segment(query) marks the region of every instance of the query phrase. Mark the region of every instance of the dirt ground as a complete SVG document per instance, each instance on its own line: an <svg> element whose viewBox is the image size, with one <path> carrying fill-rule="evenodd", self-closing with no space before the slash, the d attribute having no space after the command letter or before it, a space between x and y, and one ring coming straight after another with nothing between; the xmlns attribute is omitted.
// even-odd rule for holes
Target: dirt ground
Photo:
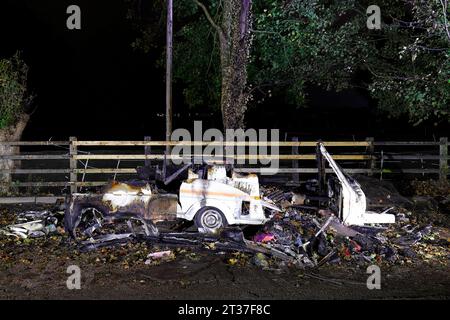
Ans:
<svg viewBox="0 0 450 320"><path fill-rule="evenodd" d="M450 298L450 276L448 264L434 261L424 262L412 262L401 265L381 264L381 290L369 290L366 284L367 278L366 267L355 264L325 265L319 268L304 270L292 268L282 272L278 270L264 270L252 264L247 256L242 254L216 254L206 251L192 251L188 249L172 248L175 255L174 259L149 265L145 263L148 253L168 249L164 247L151 247L143 243L130 243L116 247L99 249L95 251L82 253L70 243L65 235L57 234L51 237L26 240L3 239L0 243L0 299L446 299ZM69 276L66 269L71 265L78 265L81 271L81 290L69 290L65 284ZM13 211L25 210L23 207L16 207ZM230 258L236 262L230 265Z"/></svg>
<svg viewBox="0 0 450 320"><path fill-rule="evenodd" d="M51 245L45 250L23 250L15 253L11 263L1 265L0 282L0 299L7 299L448 299L450 295L450 279L448 267L428 265L400 266L382 268L381 290L369 290L366 285L367 275L364 269L350 269L340 266L326 266L317 270L303 272L295 271L279 274L249 266L228 266L220 256L202 255L197 262L184 258L154 266L146 265L142 263L126 268L120 263L97 261L89 254L78 259L72 259L49 250ZM66 288L67 266L77 264L81 269L81 290L70 290Z"/></svg>

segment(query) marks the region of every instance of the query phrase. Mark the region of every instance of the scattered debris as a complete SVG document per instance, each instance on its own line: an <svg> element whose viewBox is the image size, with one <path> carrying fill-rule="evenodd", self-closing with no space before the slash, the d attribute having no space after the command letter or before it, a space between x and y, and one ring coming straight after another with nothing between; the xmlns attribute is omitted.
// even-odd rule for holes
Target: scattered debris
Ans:
<svg viewBox="0 0 450 320"><path fill-rule="evenodd" d="M254 257L253 258L252 262L257 266L262 268L265 269L269 267L269 264L267 260L265 255L261 253L256 253Z"/></svg>
<svg viewBox="0 0 450 320"><path fill-rule="evenodd" d="M165 251L162 251L150 253L147 257L148 258L145 262L146 265L151 265L159 263L163 261L170 261L175 259L175 255L174 255L173 251L169 250Z"/></svg>
<svg viewBox="0 0 450 320"><path fill-rule="evenodd" d="M61 230L58 226L58 218L54 214L49 211L27 211L17 215L16 220L17 223L9 225L5 227L0 229L0 235L11 236L22 239L42 237L51 234L58 232L61 232Z"/></svg>
<svg viewBox="0 0 450 320"><path fill-rule="evenodd" d="M259 242L266 243L274 240L275 236L273 234L269 233L260 233L254 236L254 240L255 242Z"/></svg>

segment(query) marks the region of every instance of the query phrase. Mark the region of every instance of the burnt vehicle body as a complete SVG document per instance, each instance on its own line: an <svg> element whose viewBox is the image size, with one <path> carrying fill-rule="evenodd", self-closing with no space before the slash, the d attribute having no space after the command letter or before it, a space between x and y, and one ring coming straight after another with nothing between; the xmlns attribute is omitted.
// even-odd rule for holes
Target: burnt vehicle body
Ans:
<svg viewBox="0 0 450 320"><path fill-rule="evenodd" d="M93 221L83 227L80 232L88 236L92 234L96 229L100 229L106 224L111 224L121 221L126 221L131 228L131 220L139 221L143 227L144 231L147 235L157 235L159 230L155 227L155 223L161 221L170 221L176 219L178 199L176 195L155 192L148 183L142 182L121 183L113 181L103 188L100 193L78 193L72 194L66 204L65 221L65 226L66 230L73 238L77 237L77 229L83 221L84 215L89 212Z"/></svg>
<svg viewBox="0 0 450 320"><path fill-rule="evenodd" d="M323 143L319 142L316 148L316 158L318 170L318 174L317 178L307 182L303 185L301 191L293 194L291 202L296 206L314 210L325 209L329 209L340 219L343 224L350 226L363 226L373 224L388 224L395 223L395 216L391 214L367 211L366 195L357 181L346 173L334 160L325 147ZM326 174L326 163L331 169L332 174Z"/></svg>
<svg viewBox="0 0 450 320"><path fill-rule="evenodd" d="M167 185L176 181L181 182L177 188L177 194L166 193L158 188L156 183L151 185L148 181L127 183L112 182L99 193L89 194L76 193L72 195L66 206L65 223L66 230L73 238L77 238L77 228L83 236L92 237L94 231L102 229L106 225L111 225L119 221L125 221L132 234L136 232L132 222L139 222L139 228L147 235L158 235L157 222L180 220L193 221L199 231L205 233L216 233L221 229L231 225L263 225L271 219L275 213L281 211L270 198L261 196L258 176L254 174L241 175L222 165L204 165L193 170L191 165L187 164L166 178L166 168L163 168L163 183ZM342 171L320 141L317 145L316 156L318 167L318 179L308 186L309 194L294 194L291 201L292 205L303 206L316 203L315 211L321 208L329 209L346 225L386 224L395 222L395 215L366 211L366 197L358 182ZM328 179L326 177L326 163L331 167L333 175ZM178 178L187 171L187 180Z"/></svg>
<svg viewBox="0 0 450 320"><path fill-rule="evenodd" d="M172 221L177 219L194 222L198 230L203 233L217 233L221 229L230 225L261 225L269 221L275 211L281 211L278 207L260 198L259 183L258 178L255 174L243 175L232 173L223 166L212 166L208 165L194 171L188 166L183 167L164 181L166 185L172 183L182 173L189 169L187 179L182 181L176 194L166 193L153 184L146 182L138 182L128 183L112 182L99 193L88 194L76 193L71 196L66 205L65 226L70 235L75 238L81 235L92 237L94 231L116 222L122 221L126 222L130 232L134 233L132 221L138 221L143 232L147 235L158 235L158 230L155 224L164 221Z"/></svg>

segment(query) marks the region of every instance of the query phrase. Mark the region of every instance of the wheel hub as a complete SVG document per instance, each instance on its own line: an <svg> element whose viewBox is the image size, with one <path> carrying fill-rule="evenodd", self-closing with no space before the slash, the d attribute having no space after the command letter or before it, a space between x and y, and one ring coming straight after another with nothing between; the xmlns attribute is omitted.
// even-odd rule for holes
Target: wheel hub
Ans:
<svg viewBox="0 0 450 320"><path fill-rule="evenodd" d="M203 223L205 227L213 229L218 228L222 226L222 219L221 215L217 212L212 210L209 210L205 212L203 216Z"/></svg>

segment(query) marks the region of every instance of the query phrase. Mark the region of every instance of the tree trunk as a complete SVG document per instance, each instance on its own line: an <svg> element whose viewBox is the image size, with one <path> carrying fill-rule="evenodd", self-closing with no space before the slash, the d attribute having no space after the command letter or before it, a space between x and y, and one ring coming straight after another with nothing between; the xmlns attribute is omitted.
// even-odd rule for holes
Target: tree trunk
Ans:
<svg viewBox="0 0 450 320"><path fill-rule="evenodd" d="M9 141L20 141L23 132L27 124L29 119L29 115L23 114L19 119L15 125L6 128L0 129L0 142ZM7 173L0 173L0 194L7 194L9 193L12 180L11 178L11 174ZM7 159L0 159L0 170L9 169L13 169L19 166L21 162ZM19 153L19 147L15 146L1 145L0 143L0 155L13 155Z"/></svg>
<svg viewBox="0 0 450 320"><path fill-rule="evenodd" d="M247 68L251 44L250 30L251 24L251 0L228 0L224 2L222 26L221 27L223 35L219 35L220 43L221 64L222 76L221 107L223 121L225 129L233 129L244 128L244 119L249 95L246 91L247 81Z"/></svg>
<svg viewBox="0 0 450 320"><path fill-rule="evenodd" d="M251 12L252 0L227 0L223 2L223 9L221 25L216 24L207 9L205 5L198 0L193 0L197 5L201 7L205 14L207 19L218 33L220 45L220 52L222 84L221 97L221 110L225 129L238 129L244 127L244 118L249 95L246 91L247 81L247 67L249 58L251 43L251 37L250 33L251 25Z"/></svg>

